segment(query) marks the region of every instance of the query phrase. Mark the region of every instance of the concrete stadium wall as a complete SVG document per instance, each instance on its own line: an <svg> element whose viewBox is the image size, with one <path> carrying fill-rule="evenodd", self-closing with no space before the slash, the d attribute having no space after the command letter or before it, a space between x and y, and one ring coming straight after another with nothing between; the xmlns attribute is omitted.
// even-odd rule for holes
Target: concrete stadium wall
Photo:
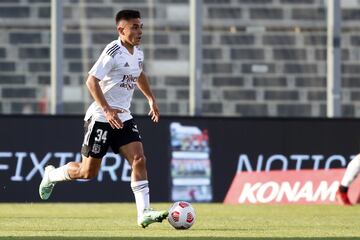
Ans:
<svg viewBox="0 0 360 240"><path fill-rule="evenodd" d="M304 116L311 117L326 116L326 12L324 1L312 0L204 0L203 61L203 107L204 115L239 116ZM115 13L120 9L133 8L141 11L145 27L143 46L146 58L145 69L149 76L162 113L176 115L188 115L189 53L189 7L188 0L156 0L152 1L140 0L133 1L117 0L64 0L64 85L65 113L83 113L91 101L84 86L86 73L99 55L105 44L116 38L113 25ZM48 112L50 75L50 0L2 0L0 6L0 113L41 113ZM359 59L360 34L357 27L360 16L360 4L356 1L343 1L342 68L342 94L343 116L352 117L360 117L360 102ZM147 113L147 104L143 96L137 91L134 97L132 111L137 114Z"/></svg>

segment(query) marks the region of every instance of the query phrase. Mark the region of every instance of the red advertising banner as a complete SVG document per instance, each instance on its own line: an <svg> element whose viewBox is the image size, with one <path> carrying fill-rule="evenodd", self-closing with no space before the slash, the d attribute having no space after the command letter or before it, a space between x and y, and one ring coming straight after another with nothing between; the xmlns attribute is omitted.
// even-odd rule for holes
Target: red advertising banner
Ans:
<svg viewBox="0 0 360 240"><path fill-rule="evenodd" d="M235 177L225 198L224 203L229 204L332 204L336 203L335 195L345 171L345 169L330 169L328 170L292 170L284 171L238 172ZM360 194L360 177L349 187L349 197L352 203L358 202Z"/></svg>

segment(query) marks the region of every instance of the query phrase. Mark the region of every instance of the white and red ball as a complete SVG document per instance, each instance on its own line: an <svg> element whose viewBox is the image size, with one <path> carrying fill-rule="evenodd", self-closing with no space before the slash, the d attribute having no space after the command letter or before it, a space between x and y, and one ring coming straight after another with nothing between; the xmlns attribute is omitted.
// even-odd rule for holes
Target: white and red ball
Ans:
<svg viewBox="0 0 360 240"><path fill-rule="evenodd" d="M168 220L171 225L176 229L187 229L191 227L194 223L196 217L194 209L190 203L183 201L178 201L180 202L175 202L170 209L169 212Z"/></svg>

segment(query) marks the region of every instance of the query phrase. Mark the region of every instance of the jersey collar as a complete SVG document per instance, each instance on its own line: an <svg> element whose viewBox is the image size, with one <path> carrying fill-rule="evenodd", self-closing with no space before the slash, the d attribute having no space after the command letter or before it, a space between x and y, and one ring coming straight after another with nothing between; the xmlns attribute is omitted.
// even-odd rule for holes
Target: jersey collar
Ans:
<svg viewBox="0 0 360 240"><path fill-rule="evenodd" d="M137 51L137 47L135 45L134 47L134 51L132 55L129 51L128 51L126 47L123 46L121 42L120 37L118 37L117 42L119 46L125 50L128 54L132 56L135 55L136 51Z"/></svg>

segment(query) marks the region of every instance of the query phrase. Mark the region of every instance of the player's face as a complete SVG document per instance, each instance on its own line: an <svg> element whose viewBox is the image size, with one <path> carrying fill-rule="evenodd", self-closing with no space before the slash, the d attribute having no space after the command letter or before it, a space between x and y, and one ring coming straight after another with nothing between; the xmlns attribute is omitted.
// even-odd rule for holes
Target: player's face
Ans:
<svg viewBox="0 0 360 240"><path fill-rule="evenodd" d="M123 40L129 44L134 46L139 45L141 41L142 31L143 25L139 17L135 19L131 19L127 21L126 22L124 26L123 31L119 31L121 32L119 33L123 35Z"/></svg>

